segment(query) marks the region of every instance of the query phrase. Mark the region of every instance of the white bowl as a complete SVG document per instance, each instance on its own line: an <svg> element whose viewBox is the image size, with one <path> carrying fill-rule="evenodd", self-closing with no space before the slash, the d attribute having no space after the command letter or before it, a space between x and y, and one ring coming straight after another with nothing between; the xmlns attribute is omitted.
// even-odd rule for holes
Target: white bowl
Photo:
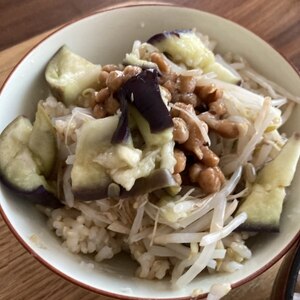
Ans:
<svg viewBox="0 0 300 300"><path fill-rule="evenodd" d="M6 81L0 96L0 131L19 114L33 117L37 101L46 97L48 93L43 74L46 65L51 56L65 43L74 51L92 61L101 64L121 62L125 53L130 51L133 41L139 39L144 41L151 36L164 30L194 28L218 41L217 52L232 51L245 57L257 71L279 84L294 94L300 95L300 80L298 75L285 59L264 41L249 31L223 18L207 13L190 9L166 6L136 6L107 11L89 16L67 26L53 34L43 41L26 56ZM230 282L234 288L258 275L272 265L287 252L299 235L300 198L299 168L284 207L281 223L281 232L277 234L262 234L257 237L252 247L253 258L246 262L243 269L232 274L204 275L197 278L186 288L178 290L172 290L168 281L150 281L134 278L135 264L123 257L96 266L93 270L80 266L80 261L84 258L74 255L63 249L58 238L47 229L45 217L37 211L34 206L1 186L0 199L2 215L10 228L22 244L40 261L55 272L75 283L92 291L119 298L174 298L190 296L194 289L201 289L205 295L213 283ZM300 128L300 109L298 105L285 128L287 134ZM30 239L34 233L41 239L39 244Z"/></svg>

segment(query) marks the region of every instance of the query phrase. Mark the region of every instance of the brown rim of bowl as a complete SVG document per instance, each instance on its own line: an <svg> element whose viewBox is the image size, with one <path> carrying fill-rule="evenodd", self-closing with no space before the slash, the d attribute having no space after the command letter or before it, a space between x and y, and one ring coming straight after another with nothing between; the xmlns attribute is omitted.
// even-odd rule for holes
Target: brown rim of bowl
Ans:
<svg viewBox="0 0 300 300"><path fill-rule="evenodd" d="M237 26L257 37L282 56L282 57L293 69L300 77L300 71L286 56L276 49L257 34L253 32L241 25L235 22L218 15L198 9L181 6L166 2L158 2L144 1L138 4L125 3L124 5L112 5L96 11L74 19L60 26L37 43L22 57L12 70L5 80L0 90L0 96L10 78L16 69L31 52L44 41L57 32L68 26L81 20L103 12L124 8L144 6L161 6L168 7L166 6L188 9L188 10L199 11L220 18ZM75 279L67 275L54 267L35 252L18 233L10 222L0 204L0 212L5 222L10 230L23 247L36 259L50 270L69 282L86 289L89 291L114 298L124 300L141 300L139 299L148 300L154 299L171 300L189 300L191 296L171 298L144 298L117 294L102 290L89 285ZM300 237L300 229L292 240L272 259L257 271L241 280L231 284L232 289L240 286L254 279L274 265L278 261L290 250ZM197 296L197 299L203 299L208 295L205 293Z"/></svg>

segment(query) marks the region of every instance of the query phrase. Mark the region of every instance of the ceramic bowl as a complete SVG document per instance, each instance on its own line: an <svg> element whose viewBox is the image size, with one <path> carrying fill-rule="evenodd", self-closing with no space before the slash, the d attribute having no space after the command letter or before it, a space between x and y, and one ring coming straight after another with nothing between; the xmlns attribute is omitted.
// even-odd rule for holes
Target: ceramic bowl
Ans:
<svg viewBox="0 0 300 300"><path fill-rule="evenodd" d="M154 34L165 30L194 28L218 41L217 52L231 51L245 57L257 71L279 84L294 94L300 95L300 80L298 74L283 57L259 37L238 25L215 15L191 9L166 6L138 6L116 9L94 14L66 26L51 35L34 48L20 63L6 81L0 96L0 131L17 116L22 114L33 118L37 101L46 97L48 93L43 74L47 63L51 57L62 45L66 44L75 52L95 63L105 64L121 62L126 52L130 52L134 40L139 39L144 41ZM300 170L298 169L284 206L279 234L260 234L253 241L251 247L254 257L245 263L244 269L231 274L203 275L198 277L187 287L174 291L167 280L153 281L137 279L134 275L136 265L125 256L121 256L111 261L96 265L94 269L84 268L79 262L87 259L70 253L62 247L58 238L47 229L45 217L32 205L1 186L0 199L2 216L18 239L28 251L42 263L58 274L76 284L98 293L119 298L174 298L189 297L195 289L201 290L203 298L213 283L229 283L235 288L257 276L268 268L287 252L299 235L300 201ZM298 106L285 128L287 134L300 129L300 107ZM34 242L31 237L34 233L39 239L39 243Z"/></svg>

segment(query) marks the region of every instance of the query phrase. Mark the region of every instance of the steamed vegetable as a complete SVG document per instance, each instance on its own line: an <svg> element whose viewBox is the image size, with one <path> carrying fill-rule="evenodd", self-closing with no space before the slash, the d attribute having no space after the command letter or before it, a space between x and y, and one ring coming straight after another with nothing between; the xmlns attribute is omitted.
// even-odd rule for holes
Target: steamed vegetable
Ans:
<svg viewBox="0 0 300 300"><path fill-rule="evenodd" d="M158 133L152 133L148 122L134 106L130 106L129 112L132 117L135 121L140 132L147 146L159 146L173 140L173 128L169 128L165 129Z"/></svg>
<svg viewBox="0 0 300 300"><path fill-rule="evenodd" d="M205 73L214 72L219 79L235 84L239 83L241 78L239 77L221 64L215 61L215 57L212 51L206 47L194 31L188 30L179 30L177 31L165 32L157 34L151 37L147 42L155 46L159 51L165 53L173 61L178 64L182 63L191 69L201 68Z"/></svg>
<svg viewBox="0 0 300 300"><path fill-rule="evenodd" d="M208 65L214 62L214 54L205 46L197 35L193 31L187 30L183 30L181 31L177 31L165 32L157 34L151 37L147 42L153 45L158 48L161 52L165 53L176 63L184 63L187 67L192 68L198 67L203 68Z"/></svg>
<svg viewBox="0 0 300 300"><path fill-rule="evenodd" d="M158 83L158 75L156 70L147 69L143 71L139 74L135 76L130 79L122 86L121 91L125 97L141 114L145 118L149 124L151 132L154 133L160 132L165 129L170 128L173 126L172 120L169 112L166 106L163 101L160 91Z"/></svg>
<svg viewBox="0 0 300 300"><path fill-rule="evenodd" d="M169 128L162 131L158 133L151 133L149 124L136 109L132 106L130 106L130 116L134 119L141 134L145 142L146 147L153 149L158 149L160 158L159 165L161 169L166 169L173 173L175 164L176 164L176 160L174 156L174 149L175 143L173 140L173 128Z"/></svg>
<svg viewBox="0 0 300 300"><path fill-rule="evenodd" d="M76 104L78 97L81 93L81 92L87 88L96 88L98 84L98 79L101 69L100 65L95 65L82 57L70 51L67 46L63 46L54 56L50 61L47 66L45 73L46 80L48 83L52 93L59 100L65 103L67 106Z"/></svg>
<svg viewBox="0 0 300 300"><path fill-rule="evenodd" d="M124 61L123 59L123 64L125 65L129 65L138 66L142 68L143 69L158 69L157 65L156 64L149 61L140 59L135 53L128 53L130 54L126 54Z"/></svg>
<svg viewBox="0 0 300 300"><path fill-rule="evenodd" d="M148 123L150 128L151 133L158 133L173 126L172 120L169 112L162 98L159 87L157 77L158 75L156 70L148 69L143 71L139 74L129 79L119 90L116 95L120 102L121 106L122 115L117 129L113 136L112 143L125 141L127 135L126 132L128 126L127 111L127 105L124 100L132 104Z"/></svg>
<svg viewBox="0 0 300 300"><path fill-rule="evenodd" d="M173 173L176 162L174 157L173 124L170 114L162 97L158 83L156 70L145 70L130 79L117 91L116 96L119 100L121 109L121 114L117 128L114 133L112 139L112 143L114 146L99 154L94 161L104 167L114 182L125 188L126 191L131 191L139 178L143 178L148 185L157 186L153 181L152 172L156 171L157 167L168 170L168 172ZM128 112L136 125L144 140L145 146L141 151L135 148L129 142ZM119 156L126 151L127 157L136 157L135 164L129 164L125 159L126 155ZM119 146L126 141L126 146ZM141 188L135 188L138 192ZM174 180L170 186L173 186ZM164 185L167 187L166 181Z"/></svg>
<svg viewBox="0 0 300 300"><path fill-rule="evenodd" d="M110 169L107 169L107 171L115 182L119 184L123 187L128 191L134 186L135 182L138 178L143 178L149 176L155 168L155 162L158 154L157 150L151 151L144 151L143 155L134 168L129 166Z"/></svg>
<svg viewBox="0 0 300 300"><path fill-rule="evenodd" d="M131 190L137 179L150 176L158 164L172 172L176 161L173 156L174 143L170 144L172 140L172 119L160 92L157 77L157 70L145 70L130 79L114 94L120 103L121 115L87 122L82 127L78 138L74 164L71 175L73 193L78 200L92 200L107 197L109 185L113 182L119 185L127 191ZM134 148L131 138L128 121L129 103L131 116L145 140L145 148L141 150Z"/></svg>
<svg viewBox="0 0 300 300"><path fill-rule="evenodd" d="M297 164L300 154L300 134L294 134L288 141L277 157L263 168L258 175L257 179L252 188L250 195L243 201L236 214L247 212L248 217L245 223L241 225L240 230L257 231L279 231L280 219L282 209L283 201L286 195L285 188L290 185L296 170Z"/></svg>
<svg viewBox="0 0 300 300"><path fill-rule="evenodd" d="M126 65L138 66L142 68L143 69L156 69L158 72L159 70L157 64L150 61L146 60L143 58L141 58L140 48L141 46L141 42L139 41L135 41L133 45L131 53L127 53L123 61L123 64Z"/></svg>
<svg viewBox="0 0 300 300"><path fill-rule="evenodd" d="M135 184L142 185L138 182L140 178L146 179L145 184L155 190L157 185L157 180L153 174L157 172L156 174L161 174L157 171L165 170L164 176L168 171L171 175L177 160L173 157L174 147L171 140L169 149L165 149L168 144L158 146L146 147L142 150L134 147L131 141L126 144L116 144L106 149L106 151L100 153L93 161L102 166L113 181L118 184L128 192L127 195L131 195L131 190L134 194L141 190L141 187L137 188ZM167 183L169 182L170 186L174 186L174 180L170 181L161 176L164 187L168 187Z"/></svg>
<svg viewBox="0 0 300 300"><path fill-rule="evenodd" d="M42 157L45 158L37 148L34 154L28 146L30 140L34 140L37 133L42 142L49 139L48 138L49 131L42 134L36 130L34 132L31 122L26 118L22 116L19 116L5 128L0 137L0 176L1 180L7 187L34 202L53 207L60 206L60 203L55 196L55 186L52 186L45 178L46 174L43 172L44 168L38 157ZM52 170L51 162L53 163L51 156L49 162L45 160L43 161L49 170ZM45 151L51 151L54 149L48 149Z"/></svg>
<svg viewBox="0 0 300 300"><path fill-rule="evenodd" d="M172 187L176 187L178 186L169 170L163 169L159 169L154 171L149 175L149 176L138 179L133 186L129 191L123 191L120 195L121 198L130 197L146 194L164 188Z"/></svg>
<svg viewBox="0 0 300 300"><path fill-rule="evenodd" d="M35 156L39 168L43 174L47 177L50 175L52 170L55 165L57 154L57 148L56 135L55 130L51 123L51 121L41 103L39 103L36 115L36 117L28 143L29 148Z"/></svg>
<svg viewBox="0 0 300 300"><path fill-rule="evenodd" d="M160 148L147 148L143 151L134 147L130 138L126 144L118 144L112 145L110 141L112 134L116 127L118 122L118 116L112 116L101 119L86 122L82 127L79 134L73 168L71 173L72 189L77 200L93 200L105 198L109 195L118 194L122 198L148 193L161 188L178 186L177 185L169 170L161 168L155 169L157 159L161 159L159 155ZM168 159L172 161L172 156L168 155Z"/></svg>
<svg viewBox="0 0 300 300"><path fill-rule="evenodd" d="M105 168L93 160L100 154L104 152L111 146L110 142L114 131L116 130L119 119L117 115L95 120L88 121L81 127L77 142L74 164L71 173L72 189L75 197L79 200L92 200L104 198L107 196L107 189L112 180L108 175Z"/></svg>
<svg viewBox="0 0 300 300"><path fill-rule="evenodd" d="M23 146L27 144L32 130L32 125L30 121L26 118L22 116L19 116L7 126L1 134L0 139L0 166L1 174L3 177L3 172L7 166L13 159L17 154Z"/></svg>
<svg viewBox="0 0 300 300"><path fill-rule="evenodd" d="M221 64L217 62L213 62L215 63L212 63L203 68L204 73L208 73L212 72L216 74L217 78L223 81L237 85L241 83L241 78L234 73L232 72Z"/></svg>
<svg viewBox="0 0 300 300"><path fill-rule="evenodd" d="M122 91L118 91L116 96L119 100L120 106L121 115L120 115L117 127L112 136L111 143L114 144L118 144L124 142L128 140L130 134L128 124L128 103L126 98Z"/></svg>

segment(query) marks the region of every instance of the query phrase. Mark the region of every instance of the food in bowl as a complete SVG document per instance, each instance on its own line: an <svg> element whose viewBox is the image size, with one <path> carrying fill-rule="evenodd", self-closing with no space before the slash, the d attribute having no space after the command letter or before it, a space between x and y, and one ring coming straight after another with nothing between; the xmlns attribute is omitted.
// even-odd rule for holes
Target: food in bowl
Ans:
<svg viewBox="0 0 300 300"><path fill-rule="evenodd" d="M214 43L205 36L190 30L178 30L159 34L150 38L147 43L135 42L131 53L126 55L122 64L98 66L75 54L66 47L61 48L49 62L45 73L52 95L39 103L34 124L24 117L18 117L1 134L0 150L1 154L0 167L2 180L6 185L43 206L38 207L49 216L48 224L71 252L93 255L96 261L109 259L122 250L128 251L139 264L137 275L142 278L161 279L170 274L174 286L185 286L205 269L211 272L233 272L243 267L242 262L251 258L251 252L245 242L252 232L279 230L279 221L286 187L290 185L300 153L299 134L295 133L288 139L277 130L287 120L299 98L292 95L255 72L244 59L231 53L222 57L212 52ZM284 176L275 177L279 168Z"/></svg>

